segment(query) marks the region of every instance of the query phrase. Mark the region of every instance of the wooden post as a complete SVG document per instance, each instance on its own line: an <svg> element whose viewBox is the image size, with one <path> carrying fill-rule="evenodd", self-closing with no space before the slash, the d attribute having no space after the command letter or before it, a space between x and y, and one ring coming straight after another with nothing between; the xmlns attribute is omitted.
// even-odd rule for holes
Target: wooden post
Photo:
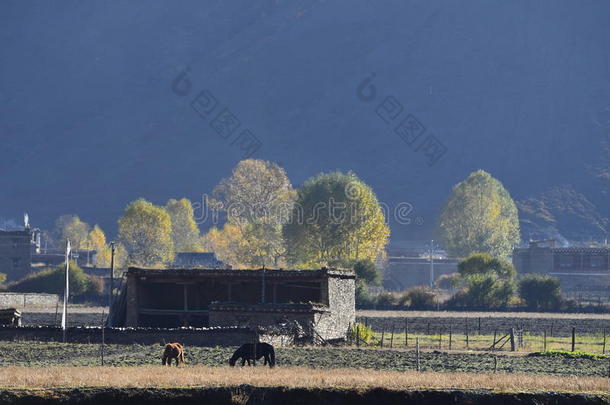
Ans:
<svg viewBox="0 0 610 405"><path fill-rule="evenodd" d="M543 351L546 351L547 349L547 334L546 329L544 329L543 334Z"/></svg>
<svg viewBox="0 0 610 405"><path fill-rule="evenodd" d="M393 324L392 323L391 333L390 348L394 347L393 346L394 334L394 330L395 328Z"/></svg>
<svg viewBox="0 0 610 405"><path fill-rule="evenodd" d="M478 317L478 335L481 335L481 317Z"/></svg>
<svg viewBox="0 0 610 405"><path fill-rule="evenodd" d="M439 328L439 345L438 347L440 351L442 348L442 332Z"/></svg>
<svg viewBox="0 0 610 405"><path fill-rule="evenodd" d="M574 327L572 327L572 334L571 347L571 351L574 352L575 350L575 346L576 328Z"/></svg>
<svg viewBox="0 0 610 405"><path fill-rule="evenodd" d="M381 338L380 347L383 348L384 340L385 328L385 324L384 327L382 329L382 333Z"/></svg>
<svg viewBox="0 0 610 405"><path fill-rule="evenodd" d="M101 328L101 345L100 349L101 359L101 366L104 366L104 354L105 334L104 315L104 310L102 311Z"/></svg>
<svg viewBox="0 0 610 405"><path fill-rule="evenodd" d="M452 349L452 328L450 324L449 329L449 343L448 350L451 351Z"/></svg>
<svg viewBox="0 0 610 405"><path fill-rule="evenodd" d="M416 371L419 372L420 370L420 353L419 344L419 340L416 336Z"/></svg>
<svg viewBox="0 0 610 405"><path fill-rule="evenodd" d="M257 343L258 339L257 332L255 332L254 342L253 347L253 366L256 366L257 348ZM312 329L312 333L313 335L313 331Z"/></svg>
<svg viewBox="0 0 610 405"><path fill-rule="evenodd" d="M357 347L360 347L360 324L356 324L356 343Z"/></svg>
<svg viewBox="0 0 610 405"><path fill-rule="evenodd" d="M515 330L516 329L512 328L510 330L510 337L511 351L515 352L514 351L516 350L515 345L515 338L514 333L515 335Z"/></svg>
<svg viewBox="0 0 610 405"><path fill-rule="evenodd" d="M59 300L57 300L56 303L55 318L54 325L57 325L58 312Z"/></svg>
<svg viewBox="0 0 610 405"><path fill-rule="evenodd" d="M465 338L466 346L467 351L469 348L469 332L467 328Z"/></svg>
<svg viewBox="0 0 610 405"><path fill-rule="evenodd" d="M605 354L606 350L606 329L604 329L603 334L603 341L602 354Z"/></svg>
<svg viewBox="0 0 610 405"><path fill-rule="evenodd" d="M498 372L497 371L498 362L498 358L497 355L494 355L494 373Z"/></svg>
<svg viewBox="0 0 610 405"><path fill-rule="evenodd" d="M351 345L352 343L352 326L351 321L348 325L347 341L348 345Z"/></svg>
<svg viewBox="0 0 610 405"><path fill-rule="evenodd" d="M409 338L408 333L408 318L405 318L405 347L408 347L408 342Z"/></svg>

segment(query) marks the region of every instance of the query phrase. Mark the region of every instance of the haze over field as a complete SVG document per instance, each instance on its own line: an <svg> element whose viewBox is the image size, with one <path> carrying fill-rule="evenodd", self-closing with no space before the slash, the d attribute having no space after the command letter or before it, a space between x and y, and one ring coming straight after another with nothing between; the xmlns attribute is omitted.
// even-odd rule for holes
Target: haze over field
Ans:
<svg viewBox="0 0 610 405"><path fill-rule="evenodd" d="M36 226L49 227L59 215L73 212L115 234L117 220L127 203L142 196L158 204L183 196L197 202L245 157L240 149L209 126L214 117L201 118L189 104L205 88L263 143L252 157L280 163L296 187L321 171L354 170L390 208L404 201L413 205L412 222L403 226L391 221L392 240L430 238L440 209L452 186L480 168L499 179L519 204L523 237L561 234L569 239L602 238L609 213L610 121L610 4L606 2L398 1L209 1L202 3L189 0L177 3L154 1L103 3L67 1L61 3L8 1L0 3L0 145L0 217L17 218L26 210ZM391 94L400 105L400 119L411 113L446 147L446 153L431 167L423 153L405 143L378 114L377 105ZM357 96L357 87L374 72L375 100L368 102ZM192 87L184 97L171 90L174 79L187 68Z"/></svg>

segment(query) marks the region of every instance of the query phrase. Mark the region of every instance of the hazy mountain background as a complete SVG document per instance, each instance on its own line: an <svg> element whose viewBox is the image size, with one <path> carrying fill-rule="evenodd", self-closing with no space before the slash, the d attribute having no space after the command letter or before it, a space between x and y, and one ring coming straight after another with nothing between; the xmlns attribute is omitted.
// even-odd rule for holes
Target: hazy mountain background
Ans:
<svg viewBox="0 0 610 405"><path fill-rule="evenodd" d="M239 149L215 133L209 122L196 114L188 103L206 88L264 143L254 157L280 162L296 186L319 171L354 170L391 209L401 202L412 203L411 224L391 222L393 240L424 239L431 235L438 211L452 186L480 167L501 180L520 204L524 238L560 234L569 239L603 238L609 212L610 153L604 148L610 137L610 3L602 0L585 2L563 1L290 1L286 0L200 1L147 1L85 2L75 0L59 2L33 1L3 1L0 6L0 217L17 218L27 210L34 225L48 228L59 214L74 213L114 234L117 220L127 202L142 196L158 204L182 196L198 201L243 158ZM447 152L435 166L429 166L424 155L405 144L375 113L376 104L391 94L447 147ZM367 104L356 97L356 86L374 72L377 100ZM188 66L192 90L186 97L172 93L172 81Z"/></svg>

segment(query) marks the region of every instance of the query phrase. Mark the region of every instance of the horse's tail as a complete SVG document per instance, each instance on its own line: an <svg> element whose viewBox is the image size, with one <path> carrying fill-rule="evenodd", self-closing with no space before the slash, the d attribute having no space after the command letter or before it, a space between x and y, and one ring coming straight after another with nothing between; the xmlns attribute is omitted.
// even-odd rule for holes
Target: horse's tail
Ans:
<svg viewBox="0 0 610 405"><path fill-rule="evenodd" d="M270 367L274 367L276 363L275 360L275 353L274 349L272 345L270 345L269 348L270 366Z"/></svg>

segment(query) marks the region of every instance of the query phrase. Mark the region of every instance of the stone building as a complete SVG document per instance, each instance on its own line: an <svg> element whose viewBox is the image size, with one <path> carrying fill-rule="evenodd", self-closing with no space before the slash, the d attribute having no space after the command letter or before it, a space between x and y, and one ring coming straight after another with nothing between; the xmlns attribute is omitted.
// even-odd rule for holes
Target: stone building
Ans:
<svg viewBox="0 0 610 405"><path fill-rule="evenodd" d="M272 270L268 269L250 270L206 269L151 269L129 268L126 274L126 281L122 294L125 303L113 306L114 311L125 311L124 316L118 313L111 316L117 326L141 327L214 326L237 326L244 327L267 326L297 322L307 332L325 340L345 338L346 332L355 319L355 276L354 272L325 268L314 270Z"/></svg>
<svg viewBox="0 0 610 405"><path fill-rule="evenodd" d="M14 281L23 277L31 272L32 255L38 252L40 247L40 231L36 229L27 228L20 230L0 230L0 272L6 274L9 281Z"/></svg>
<svg viewBox="0 0 610 405"><path fill-rule="evenodd" d="M530 242L529 246L522 248L516 248L513 253L513 264L519 273L538 273L547 274L560 278L563 289L597 287L610 286L610 245L595 247L558 247L551 241Z"/></svg>

